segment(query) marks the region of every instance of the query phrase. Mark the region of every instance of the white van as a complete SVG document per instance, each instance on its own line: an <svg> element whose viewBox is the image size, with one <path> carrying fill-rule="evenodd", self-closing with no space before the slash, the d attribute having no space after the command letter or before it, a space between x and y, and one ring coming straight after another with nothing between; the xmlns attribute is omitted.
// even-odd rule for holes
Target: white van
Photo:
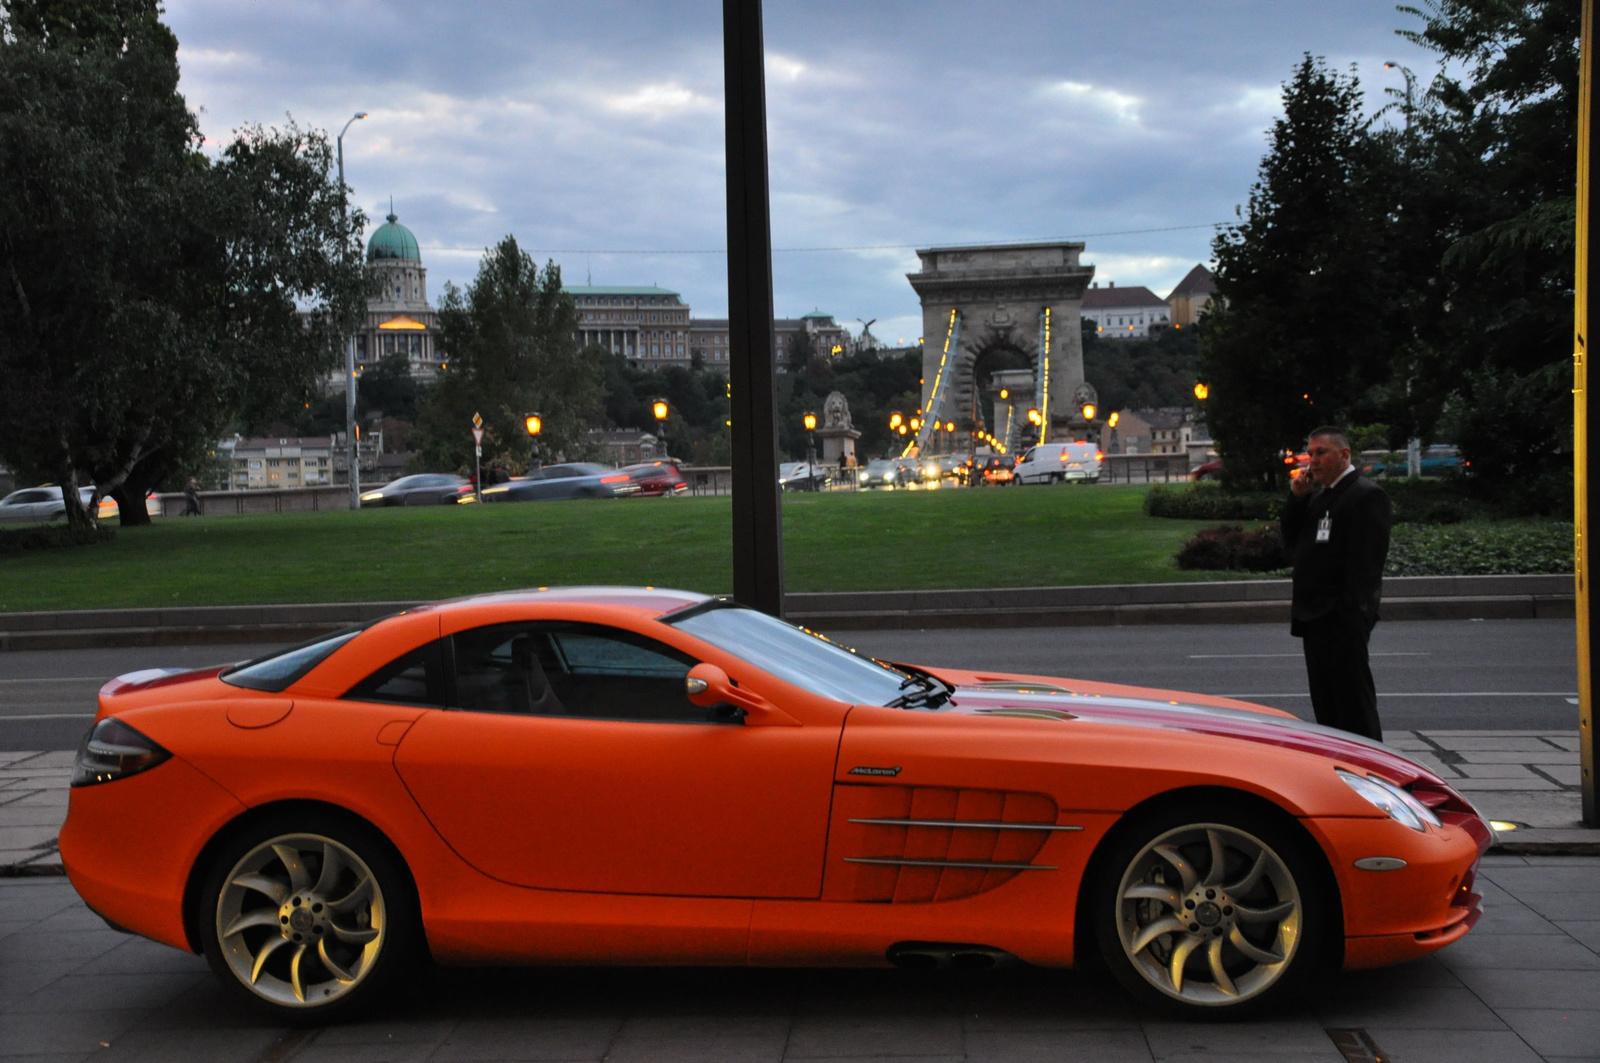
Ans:
<svg viewBox="0 0 1600 1063"><path fill-rule="evenodd" d="M1100 476L1102 454L1092 442L1041 444L1028 449L1020 458L1014 469L1014 482L1018 484L1040 484L1070 482L1096 483Z"/></svg>

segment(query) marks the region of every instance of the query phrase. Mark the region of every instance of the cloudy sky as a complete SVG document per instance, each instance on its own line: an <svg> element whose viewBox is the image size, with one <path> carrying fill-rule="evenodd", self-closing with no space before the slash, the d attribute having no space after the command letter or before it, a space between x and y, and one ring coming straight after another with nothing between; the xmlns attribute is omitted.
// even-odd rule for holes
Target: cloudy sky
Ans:
<svg viewBox="0 0 1600 1063"><path fill-rule="evenodd" d="M1307 50L1342 68L1355 63L1374 109L1402 78L1381 64L1394 59L1426 78L1432 59L1393 31L1417 24L1386 0L766 0L765 19L776 308L784 317L821 309L848 324L877 317L880 338L914 340L921 314L904 274L917 268L915 246L1081 238L1100 281L1146 285L1163 296L1194 263L1208 259L1211 229L1246 199L1285 80ZM470 282L483 248L510 234L540 259L555 258L569 284L657 284L681 292L699 317L726 315L721 26L718 0L474 0L470 3L168 0L167 20L179 37L184 93L212 142L244 123L294 120L336 132L356 110L371 113L345 136L346 178L375 225L393 207L420 241L434 301L446 281Z"/></svg>

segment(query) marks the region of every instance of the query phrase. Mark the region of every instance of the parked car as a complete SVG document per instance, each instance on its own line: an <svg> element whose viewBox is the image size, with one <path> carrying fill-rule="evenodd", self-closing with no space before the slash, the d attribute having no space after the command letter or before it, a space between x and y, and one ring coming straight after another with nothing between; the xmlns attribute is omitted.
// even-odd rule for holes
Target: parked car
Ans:
<svg viewBox="0 0 1600 1063"><path fill-rule="evenodd" d="M0 499L0 523L44 522L65 519L65 507L62 488L56 484L41 487L18 489ZM119 515L119 507L114 499L107 496L100 498L96 519L108 519ZM88 506L93 496L93 487L78 488L82 505Z"/></svg>
<svg viewBox="0 0 1600 1063"><path fill-rule="evenodd" d="M1199 465L1191 475L1193 482L1220 481L1222 471L1222 461L1218 458Z"/></svg>
<svg viewBox="0 0 1600 1063"><path fill-rule="evenodd" d="M826 489L831 481L832 471L830 467L806 462L780 463L778 470L780 490L793 491L817 491Z"/></svg>
<svg viewBox="0 0 1600 1063"><path fill-rule="evenodd" d="M1482 915L1474 876L1493 835L1469 802L1436 772L1399 751L1254 704L1213 696L1078 680L875 661L731 600L666 589L589 587L505 592L423 606L228 668L142 670L108 681L75 762L59 849L68 878L90 909L118 928L205 957L227 992L292 1025L329 1023L402 998L427 964L986 967L1012 959L1062 968L1093 954L1141 1002L1195 1019L1275 1013L1328 967L1359 969L1414 961L1464 937Z"/></svg>
<svg viewBox="0 0 1600 1063"><path fill-rule="evenodd" d="M472 484L464 478L450 474L416 474L402 477L376 489L364 492L360 496L361 508L445 504L454 504L473 494Z"/></svg>
<svg viewBox="0 0 1600 1063"><path fill-rule="evenodd" d="M915 458L881 458L870 461L858 475L858 486L862 489L886 489L907 488L918 483L921 476L920 465Z"/></svg>
<svg viewBox="0 0 1600 1063"><path fill-rule="evenodd" d="M686 493L690 488L676 463L660 460L623 467L620 471L627 474L638 488L634 497L669 497Z"/></svg>
<svg viewBox="0 0 1600 1063"><path fill-rule="evenodd" d="M513 502L581 498L618 498L639 493L640 487L629 474L608 465L582 462L551 465L505 483L483 488L482 493L483 502Z"/></svg>
<svg viewBox="0 0 1600 1063"><path fill-rule="evenodd" d="M1100 477L1103 454L1095 444L1087 442L1042 443L1028 448L1016 462L1013 473L1018 484L1045 484L1071 482L1096 483Z"/></svg>

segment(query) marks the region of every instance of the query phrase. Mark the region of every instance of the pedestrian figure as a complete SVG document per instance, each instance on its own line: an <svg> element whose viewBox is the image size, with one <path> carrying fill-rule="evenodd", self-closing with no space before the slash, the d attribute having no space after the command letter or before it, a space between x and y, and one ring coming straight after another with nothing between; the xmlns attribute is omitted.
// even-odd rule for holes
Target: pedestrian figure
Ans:
<svg viewBox="0 0 1600 1063"><path fill-rule="evenodd" d="M1390 544L1391 506L1384 490L1353 467L1348 437L1341 429L1327 426L1314 429L1307 442L1309 466L1291 481L1291 493L1281 512L1281 531L1293 558L1291 634L1302 639L1313 711L1319 723L1378 740L1382 737L1368 655L1369 634L1379 618L1382 573Z"/></svg>
<svg viewBox="0 0 1600 1063"><path fill-rule="evenodd" d="M187 480L184 488L185 506L181 516L198 516L203 514L199 496L199 486L196 478L191 476Z"/></svg>

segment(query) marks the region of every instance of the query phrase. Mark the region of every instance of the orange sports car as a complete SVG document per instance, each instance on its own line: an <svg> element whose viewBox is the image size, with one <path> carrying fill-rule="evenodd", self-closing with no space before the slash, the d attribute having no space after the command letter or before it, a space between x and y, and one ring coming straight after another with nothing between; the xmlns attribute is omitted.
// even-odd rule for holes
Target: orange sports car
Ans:
<svg viewBox="0 0 1600 1063"><path fill-rule="evenodd" d="M1007 959L1064 967L1095 951L1136 997L1192 1015L1253 1012L1326 966L1369 967L1415 959L1461 938L1480 916L1474 870L1492 835L1469 804L1434 774L1387 747L1243 702L1167 691L879 662L726 599L663 589L571 588L497 594L427 605L230 668L132 673L107 683L76 765L60 853L76 890L112 925L206 957L224 984L287 1021L330 1022L381 996L408 964L594 964L986 966Z"/></svg>

